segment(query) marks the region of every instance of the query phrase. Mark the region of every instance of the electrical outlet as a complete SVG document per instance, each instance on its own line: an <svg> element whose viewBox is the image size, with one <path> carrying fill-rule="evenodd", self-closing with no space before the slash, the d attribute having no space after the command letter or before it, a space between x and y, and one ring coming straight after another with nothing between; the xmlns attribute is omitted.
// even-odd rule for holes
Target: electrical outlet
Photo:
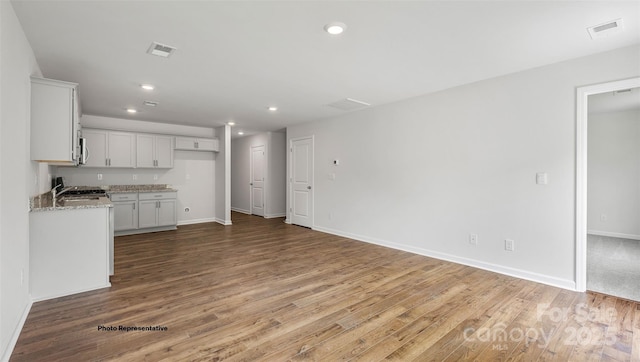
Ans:
<svg viewBox="0 0 640 362"><path fill-rule="evenodd" d="M477 245L478 243L478 235L476 234L469 234L469 243L473 245Z"/></svg>
<svg viewBox="0 0 640 362"><path fill-rule="evenodd" d="M99 173L97 175L97 179L100 180L104 179L103 178L103 174Z"/></svg>
<svg viewBox="0 0 640 362"><path fill-rule="evenodd" d="M132 178L134 179L132 180L137 180L138 176L137 178L137 174L133 174Z"/></svg>
<svg viewBox="0 0 640 362"><path fill-rule="evenodd" d="M508 251L514 251L515 249L515 241L511 239L506 239L505 242L505 250Z"/></svg>
<svg viewBox="0 0 640 362"><path fill-rule="evenodd" d="M156 180L158 180L158 175L156 174L155 173L153 179Z"/></svg>

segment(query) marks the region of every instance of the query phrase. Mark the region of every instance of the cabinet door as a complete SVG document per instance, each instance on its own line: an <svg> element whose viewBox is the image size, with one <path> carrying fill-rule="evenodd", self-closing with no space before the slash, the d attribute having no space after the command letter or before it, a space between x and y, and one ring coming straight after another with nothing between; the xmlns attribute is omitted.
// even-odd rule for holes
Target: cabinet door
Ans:
<svg viewBox="0 0 640 362"><path fill-rule="evenodd" d="M186 137L176 137L176 143L175 148L181 150L195 150L195 147L196 141L194 138Z"/></svg>
<svg viewBox="0 0 640 362"><path fill-rule="evenodd" d="M154 227L158 225L157 217L158 201L154 200L146 200L142 201L139 201L139 228Z"/></svg>
<svg viewBox="0 0 640 362"><path fill-rule="evenodd" d="M158 217L158 226L162 226L175 225L177 224L177 217L176 208L177 204L175 199L168 200L159 200Z"/></svg>
<svg viewBox="0 0 640 362"><path fill-rule="evenodd" d="M88 153L87 160L83 167L107 167L107 131L95 130L82 130L82 134L86 141L86 146Z"/></svg>
<svg viewBox="0 0 640 362"><path fill-rule="evenodd" d="M136 208L137 201L128 201L124 202L113 202L114 208L114 231L138 229L138 211Z"/></svg>
<svg viewBox="0 0 640 362"><path fill-rule="evenodd" d="M61 162L65 164L75 163L77 140L77 116L74 106L74 91L77 84L39 78L32 78L31 91L31 155L32 160L52 162Z"/></svg>
<svg viewBox="0 0 640 362"><path fill-rule="evenodd" d="M155 167L155 154L154 150L155 136L150 135L138 134L136 137L136 167L141 168L151 168Z"/></svg>
<svg viewBox="0 0 640 362"><path fill-rule="evenodd" d="M155 153L156 167L163 168L173 168L173 149L174 151L173 142L173 137L167 136L156 136L155 139L156 140L155 147Z"/></svg>
<svg viewBox="0 0 640 362"><path fill-rule="evenodd" d="M135 134L120 132L109 132L108 139L108 150L109 166L112 167L134 168L136 159L135 154Z"/></svg>
<svg viewBox="0 0 640 362"><path fill-rule="evenodd" d="M198 139L196 140L197 150L204 151L216 151L216 153L219 149L218 144L218 140L216 139Z"/></svg>

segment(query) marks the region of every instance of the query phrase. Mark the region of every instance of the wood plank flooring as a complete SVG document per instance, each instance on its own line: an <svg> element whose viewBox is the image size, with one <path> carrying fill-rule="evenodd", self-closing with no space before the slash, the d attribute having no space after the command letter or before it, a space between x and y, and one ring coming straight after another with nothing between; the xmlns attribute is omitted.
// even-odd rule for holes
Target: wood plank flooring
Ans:
<svg viewBox="0 0 640 362"><path fill-rule="evenodd" d="M115 246L115 273L111 288L34 303L10 361L346 361L394 360L399 361L640 361L640 304L596 293L577 293L438 260L284 224L282 219L266 219L233 213L233 226L206 224L182 226L176 231L118 237ZM119 327L161 327L157 330L121 331Z"/></svg>

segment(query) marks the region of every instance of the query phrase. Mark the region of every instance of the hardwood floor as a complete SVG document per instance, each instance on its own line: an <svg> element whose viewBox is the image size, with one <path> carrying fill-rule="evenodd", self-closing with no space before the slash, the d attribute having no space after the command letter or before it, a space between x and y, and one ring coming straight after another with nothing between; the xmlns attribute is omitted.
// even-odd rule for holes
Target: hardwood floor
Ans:
<svg viewBox="0 0 640 362"><path fill-rule="evenodd" d="M115 246L116 266L111 288L34 303L10 361L219 361L290 361L303 360L330 361L375 361L383 359L403 361L439 361L443 360L516 361L640 361L640 304L596 293L577 293L396 250L389 249L284 224L281 219L266 219L233 213L233 227L210 224L182 226L176 231L118 237ZM118 327L160 327L155 330L119 331Z"/></svg>

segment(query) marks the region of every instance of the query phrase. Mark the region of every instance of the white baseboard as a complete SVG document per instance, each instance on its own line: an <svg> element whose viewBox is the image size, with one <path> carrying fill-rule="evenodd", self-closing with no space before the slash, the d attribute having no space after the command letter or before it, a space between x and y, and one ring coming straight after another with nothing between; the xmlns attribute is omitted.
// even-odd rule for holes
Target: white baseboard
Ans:
<svg viewBox="0 0 640 362"><path fill-rule="evenodd" d="M77 294L100 289L107 288L111 287L111 283L107 281L107 283L91 287L79 289L63 293L57 293L44 296L32 297L33 302L37 302L51 299L63 297L75 294Z"/></svg>
<svg viewBox="0 0 640 362"><path fill-rule="evenodd" d="M251 215L251 212L249 210L239 209L241 208L230 207L231 211L233 211L249 215Z"/></svg>
<svg viewBox="0 0 640 362"><path fill-rule="evenodd" d="M286 213L277 213L273 214L265 214L264 218L267 219L274 218L285 217L286 215Z"/></svg>
<svg viewBox="0 0 640 362"><path fill-rule="evenodd" d="M8 345L1 358L0 361L4 362L8 362L14 349L27 318L33 303L31 299L27 304L16 327L13 332L10 340Z"/></svg>
<svg viewBox="0 0 640 362"><path fill-rule="evenodd" d="M367 237L322 227L314 226L313 229L319 231L352 239L390 248L410 252L416 254L452 262L506 275L565 289L575 291L576 289L576 283L572 280L563 279L528 271L481 261L416 247L405 245L384 240Z"/></svg>
<svg viewBox="0 0 640 362"><path fill-rule="evenodd" d="M214 218L202 218L200 219L194 219L179 221L177 225L186 225L204 223L214 222L218 221Z"/></svg>
<svg viewBox="0 0 640 362"><path fill-rule="evenodd" d="M640 235L627 234L614 232L601 231L597 230L587 230L587 234L595 235L598 236L602 236L619 238L635 240L640 240Z"/></svg>
<svg viewBox="0 0 640 362"><path fill-rule="evenodd" d="M215 218L215 222L216 222L223 225L227 226L232 225L232 224L231 220L226 220L218 218Z"/></svg>

